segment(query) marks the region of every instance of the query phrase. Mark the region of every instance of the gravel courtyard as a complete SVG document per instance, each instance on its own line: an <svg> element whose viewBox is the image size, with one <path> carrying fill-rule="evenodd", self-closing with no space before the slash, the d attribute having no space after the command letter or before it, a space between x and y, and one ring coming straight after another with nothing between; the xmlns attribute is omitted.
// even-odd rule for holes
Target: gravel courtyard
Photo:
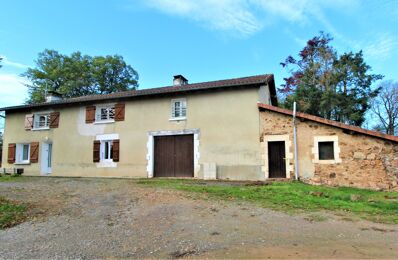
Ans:
<svg viewBox="0 0 398 260"><path fill-rule="evenodd" d="M288 257L295 258L398 258L398 226L378 224L364 221L353 222L329 214L321 213L328 218L324 221L311 221L307 215L291 215L240 202L233 202L212 200L177 191L148 187L138 184L133 180L111 179L47 178L26 178L22 181L10 182L0 182L0 195L9 199L27 202L30 206L30 217L28 221L14 227L0 231L0 258L6 259L25 258L210 258L238 258L251 257L274 258Z"/></svg>

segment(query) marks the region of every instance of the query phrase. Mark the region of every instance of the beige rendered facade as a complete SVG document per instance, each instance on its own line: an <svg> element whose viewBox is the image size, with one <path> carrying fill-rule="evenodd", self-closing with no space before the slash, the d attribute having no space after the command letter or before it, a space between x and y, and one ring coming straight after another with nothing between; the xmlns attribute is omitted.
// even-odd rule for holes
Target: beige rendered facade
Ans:
<svg viewBox="0 0 398 260"><path fill-rule="evenodd" d="M163 177L191 177L203 179L263 180L270 178L295 178L297 157L297 174L300 179L311 184L324 184L334 186L350 186L362 188L396 190L398 186L398 138L301 113L296 114L297 154L295 153L292 112L277 107L275 86L272 74L251 77L193 84L188 84L182 76L174 80L179 84L168 87L102 95L50 101L46 103L5 108L6 114L2 167L23 169L25 175L42 176L105 177L142 178Z"/></svg>
<svg viewBox="0 0 398 260"><path fill-rule="evenodd" d="M217 173L210 178L241 180L261 180L265 178L259 138L260 134L260 113L257 106L257 102L271 103L268 81L262 81L242 87L238 85L224 89L196 91L170 92L166 94L145 96L130 99L114 97L106 100L91 100L73 103L65 103L34 107L23 107L6 111L2 167L7 168L24 168L24 175L104 177L123 177L142 178L153 177L154 153L154 136L192 134L194 139L194 177L204 178L205 169L212 169ZM101 107L101 105L124 103L124 121L86 123L87 105ZM118 162L93 162L93 141L103 139L119 139ZM9 162L9 144L16 144L16 150L20 144L39 143L38 162ZM25 130L26 115L43 113L59 112L59 122L56 128ZM171 118L172 101L182 99L186 102L186 119L176 120ZM50 167L48 163L48 144L51 144Z"/></svg>

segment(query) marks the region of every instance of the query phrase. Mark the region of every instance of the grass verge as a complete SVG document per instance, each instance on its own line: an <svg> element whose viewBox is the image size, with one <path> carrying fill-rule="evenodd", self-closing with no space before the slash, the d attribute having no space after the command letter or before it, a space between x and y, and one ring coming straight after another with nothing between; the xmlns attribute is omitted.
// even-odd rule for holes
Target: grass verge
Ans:
<svg viewBox="0 0 398 260"><path fill-rule="evenodd" d="M376 222L398 224L398 192L384 192L344 187L335 187L315 186L306 184L299 182L275 182L267 185L253 186L230 184L223 182L207 182L198 180L160 179L138 180L139 184L155 187L167 188L196 193L203 194L211 198L216 198L230 200L240 200L255 203L263 207L269 208L286 212L295 212L312 213L317 211L324 210L336 213L340 215L354 215L360 218Z"/></svg>
<svg viewBox="0 0 398 260"><path fill-rule="evenodd" d="M2 197L0 197L0 229L3 229L11 227L16 225L22 222L26 219L27 215L26 214L27 208L25 205L16 203L8 200Z"/></svg>
<svg viewBox="0 0 398 260"><path fill-rule="evenodd" d="M10 182L21 181L25 179L23 176L17 175L1 175L0 178L0 182Z"/></svg>

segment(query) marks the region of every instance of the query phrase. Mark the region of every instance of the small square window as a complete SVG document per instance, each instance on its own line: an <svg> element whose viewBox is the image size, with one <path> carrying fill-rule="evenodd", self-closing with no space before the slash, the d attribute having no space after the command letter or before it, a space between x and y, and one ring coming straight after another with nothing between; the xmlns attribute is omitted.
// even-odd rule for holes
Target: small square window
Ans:
<svg viewBox="0 0 398 260"><path fill-rule="evenodd" d="M319 156L319 160L334 160L334 142L332 141L329 141L325 142L319 142L318 144Z"/></svg>

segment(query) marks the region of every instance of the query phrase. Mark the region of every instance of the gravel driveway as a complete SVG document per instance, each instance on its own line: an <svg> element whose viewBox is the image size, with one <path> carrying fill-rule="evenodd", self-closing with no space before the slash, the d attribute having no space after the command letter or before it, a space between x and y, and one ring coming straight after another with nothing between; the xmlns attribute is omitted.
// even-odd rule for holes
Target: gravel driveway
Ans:
<svg viewBox="0 0 398 260"><path fill-rule="evenodd" d="M5 259L18 258L173 258L181 257L194 258L290 257L295 258L319 257L326 258L398 258L398 226L377 224L363 221L357 222L345 221L330 215L326 221L319 222L307 221L305 215L294 216L242 203L200 199L190 194L139 185L133 180L111 179L29 178L25 181L0 183L0 195L10 199L26 201L32 206L32 217L29 221L9 229L0 231L0 257Z"/></svg>

